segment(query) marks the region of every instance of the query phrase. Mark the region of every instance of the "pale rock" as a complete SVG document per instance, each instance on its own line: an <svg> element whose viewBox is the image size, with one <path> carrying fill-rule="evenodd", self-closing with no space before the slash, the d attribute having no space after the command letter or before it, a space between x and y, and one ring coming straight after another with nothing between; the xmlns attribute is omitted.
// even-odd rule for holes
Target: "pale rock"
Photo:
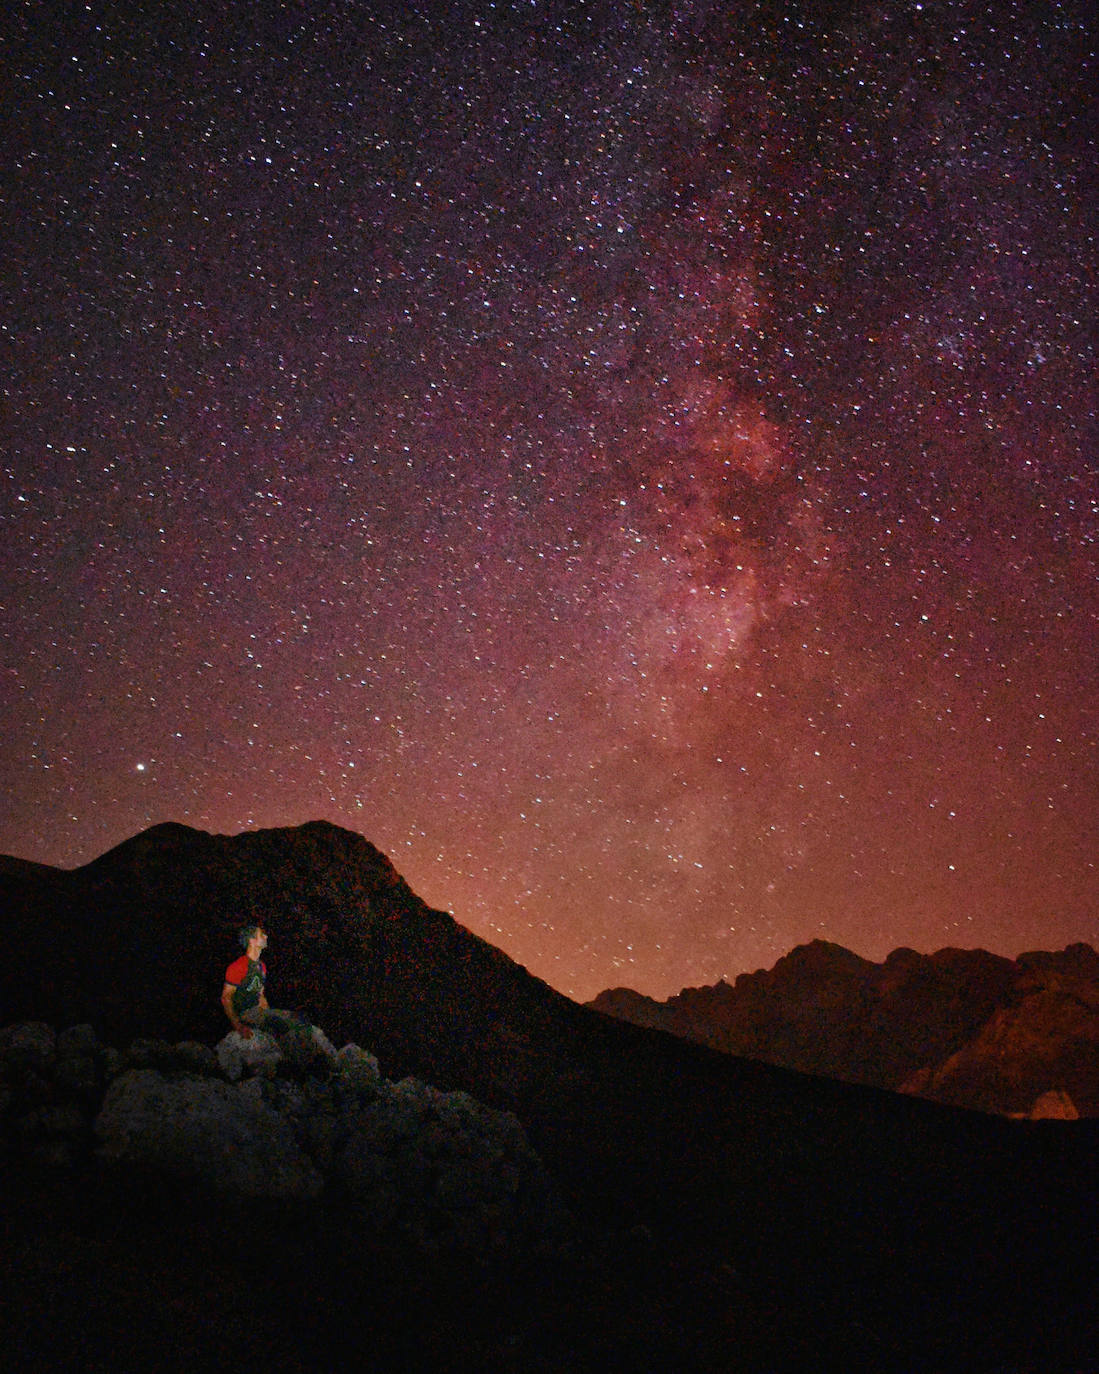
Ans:
<svg viewBox="0 0 1099 1374"><path fill-rule="evenodd" d="M342 1048L332 1066L329 1097L332 1111L352 1114L375 1099L381 1089L382 1079L377 1059L370 1053L350 1043Z"/></svg>
<svg viewBox="0 0 1099 1374"><path fill-rule="evenodd" d="M257 1030L248 1039L231 1030L215 1047L216 1058L222 1072L232 1082L238 1082L246 1069L252 1072L273 1072L283 1056L275 1039Z"/></svg>
<svg viewBox="0 0 1099 1374"><path fill-rule="evenodd" d="M262 1084L255 1079L238 1085L211 1078L185 1075L168 1079L153 1070L129 1070L111 1084L94 1125L101 1157L112 1161L152 1166L169 1173L201 1179L221 1190L259 1197L316 1197L324 1181L300 1147L290 1124L262 1100Z"/></svg>
<svg viewBox="0 0 1099 1374"><path fill-rule="evenodd" d="M1038 1097L1030 1109L1029 1116L1031 1120L1047 1119L1066 1120L1079 1120L1079 1113L1069 1093L1062 1089L1051 1089Z"/></svg>
<svg viewBox="0 0 1099 1374"><path fill-rule="evenodd" d="M408 1077L398 1083L379 1082L370 1101L346 1109L341 1119L344 1139L334 1158L334 1173L356 1205L378 1225L393 1225L427 1250L502 1246L518 1235L552 1226L549 1181L517 1118L478 1103L463 1092L446 1093Z"/></svg>
<svg viewBox="0 0 1099 1374"><path fill-rule="evenodd" d="M364 1093L370 1096L377 1088L381 1081L379 1062L374 1055L354 1044L347 1044L336 1055L333 1067L341 1091L352 1094Z"/></svg>

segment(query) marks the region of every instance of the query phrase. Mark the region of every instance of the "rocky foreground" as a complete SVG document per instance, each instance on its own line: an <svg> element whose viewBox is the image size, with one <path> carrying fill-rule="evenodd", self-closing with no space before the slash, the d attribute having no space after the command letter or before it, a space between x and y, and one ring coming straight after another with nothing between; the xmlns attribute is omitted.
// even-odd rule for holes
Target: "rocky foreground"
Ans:
<svg viewBox="0 0 1099 1374"><path fill-rule="evenodd" d="M212 1048L197 1041L135 1040L123 1049L104 1044L87 1023L59 1030L41 1021L0 1029L0 1368L188 1371L239 1368L239 1349L261 1347L265 1371L321 1369L531 1371L673 1368L683 1358L696 1370L727 1368L731 1321L747 1368L766 1365L800 1336L772 1331L770 1315L751 1304L732 1270L710 1276L699 1291L643 1227L615 1235L577 1222L513 1113L488 1108L464 1091L441 1091L418 1079L385 1080L373 1055L351 1043L336 1051L320 1029L274 1014L250 1041L231 1033Z"/></svg>
<svg viewBox="0 0 1099 1374"><path fill-rule="evenodd" d="M274 1016L249 1041L232 1032L213 1049L197 1042L134 1041L125 1051L101 1044L88 1024L57 1031L45 1023L21 1023L0 1031L0 1118L5 1156L73 1167L93 1159L195 1181L241 1198L314 1199L327 1189L357 1211L372 1230L391 1229L425 1251L462 1250L481 1253L559 1243L567 1232L567 1218L544 1169L514 1114L488 1108L463 1091L443 1092L411 1077L393 1083L382 1078L376 1058L352 1043L336 1051L319 1029Z"/></svg>

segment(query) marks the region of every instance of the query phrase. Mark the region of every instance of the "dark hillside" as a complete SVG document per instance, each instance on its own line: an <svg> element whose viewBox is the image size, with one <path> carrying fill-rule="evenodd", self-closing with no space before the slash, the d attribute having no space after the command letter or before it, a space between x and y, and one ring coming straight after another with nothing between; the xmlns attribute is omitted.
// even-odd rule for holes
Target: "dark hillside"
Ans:
<svg viewBox="0 0 1099 1374"><path fill-rule="evenodd" d="M620 1227L643 1222L669 1261L711 1274L730 1263L751 1288L818 1333L862 1323L882 1341L952 1358L960 1350L982 1357L1075 1351L1095 1309L1077 1297L1096 1275L1095 1131L1090 1123L1012 1123L740 1059L605 1017L564 998L453 920L419 902L383 855L359 836L317 822L297 829L216 838L176 826L158 826L72 874L8 864L1 873L7 954L0 977L5 1020L92 1021L107 1037L219 1038L225 1029L217 998L237 926L253 912L268 924L271 1003L303 1010L338 1043L353 1040L374 1050L391 1078L406 1072L514 1111L583 1214Z"/></svg>

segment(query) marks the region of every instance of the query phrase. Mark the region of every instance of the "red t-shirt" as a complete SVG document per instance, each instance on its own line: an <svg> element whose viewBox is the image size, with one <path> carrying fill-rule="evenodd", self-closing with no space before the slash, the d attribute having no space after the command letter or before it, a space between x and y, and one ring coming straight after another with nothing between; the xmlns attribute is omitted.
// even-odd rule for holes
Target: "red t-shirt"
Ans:
<svg viewBox="0 0 1099 1374"><path fill-rule="evenodd" d="M225 982L238 987L248 973L249 961L247 955L243 955L228 966L225 976ZM263 962L259 960L259 965L263 979L266 980L266 968Z"/></svg>
<svg viewBox="0 0 1099 1374"><path fill-rule="evenodd" d="M258 1006L263 995L266 976L266 966L260 961L251 962L245 954L228 966L224 980L235 988L232 999L232 1004L236 1013L240 1015Z"/></svg>

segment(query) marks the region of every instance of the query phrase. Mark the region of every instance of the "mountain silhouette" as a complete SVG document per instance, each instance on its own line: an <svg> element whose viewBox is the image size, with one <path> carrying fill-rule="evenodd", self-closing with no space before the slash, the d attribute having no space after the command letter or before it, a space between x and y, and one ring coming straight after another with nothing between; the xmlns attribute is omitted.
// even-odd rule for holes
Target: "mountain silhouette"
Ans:
<svg viewBox="0 0 1099 1374"><path fill-rule="evenodd" d="M595 1224L650 1231L668 1263L711 1276L728 1266L811 1333L869 1320L890 1338L942 1355L953 1343L981 1353L1076 1347L1085 1308L1077 1306L1081 1284L1095 1284L1094 1122L1011 1122L730 1055L572 1003L485 941L418 899L385 856L361 837L326 822L218 837L173 824L155 826L78 870L62 871L11 859L0 860L0 924L7 948L0 972L0 1021L90 1022L111 1043L136 1036L215 1041L228 1029L218 1001L224 969L237 952L236 930L249 919L267 925L270 1001L304 1013L338 1044L352 1040L376 1053L388 1078L409 1075L515 1113L580 1214ZM859 977L857 956L813 949L791 957L816 977L826 1003L835 965Z"/></svg>
<svg viewBox="0 0 1099 1374"><path fill-rule="evenodd" d="M1075 944L1060 952L1022 954L1015 961L980 950L943 949L928 956L900 948L878 965L828 941L816 940L781 958L773 968L739 976L734 983L687 989L661 1003L621 987L603 992L588 1005L632 1023L659 1028L722 1051L846 1081L913 1093L954 1105L1011 1115L1050 1110L1050 1095L1071 1115L1099 1116L1099 956L1088 944Z"/></svg>

